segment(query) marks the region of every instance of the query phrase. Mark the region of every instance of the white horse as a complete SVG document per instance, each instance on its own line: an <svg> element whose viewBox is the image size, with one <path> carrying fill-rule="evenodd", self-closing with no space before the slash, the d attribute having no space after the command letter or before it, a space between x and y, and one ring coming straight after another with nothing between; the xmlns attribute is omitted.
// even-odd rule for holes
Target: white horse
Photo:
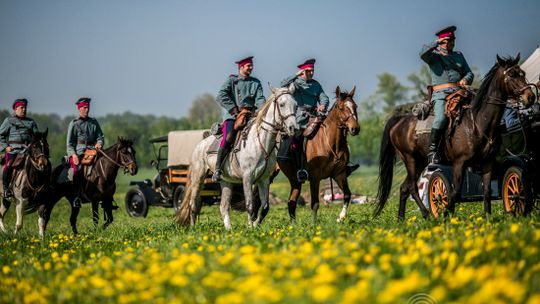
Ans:
<svg viewBox="0 0 540 304"><path fill-rule="evenodd" d="M45 197L49 186L51 170L51 165L49 161L49 151L46 139L48 131L42 132L37 132L23 154L23 166L19 169L15 169L15 173L10 186L13 193L13 197L9 199L3 198L5 189L3 189L2 174L0 174L0 228L5 234L7 231L3 222L4 217L11 204L11 200L15 200L16 220L15 233L22 229L23 223L23 213L30 213L38 210L38 223L40 236L43 236L45 228L45 206L46 202Z"/></svg>
<svg viewBox="0 0 540 304"><path fill-rule="evenodd" d="M272 94L260 110L253 123L249 126L247 138L241 144L241 149L237 152L231 152L222 164L221 197L220 209L225 228L231 230L231 225L229 213L233 184L243 184L249 226L256 226L260 224L269 210L269 204L268 199L269 195L270 175L276 166L276 138L279 132L284 132L291 136L298 132L299 128L295 116L297 104L288 88L277 88L270 87ZM208 154L207 152L217 137L209 136L198 144L192 154L189 177L182 205L176 216L176 221L181 225L194 225L201 208L200 191L208 170L214 171L216 163L216 154ZM260 215L254 205L253 188L254 184L258 187L262 209Z"/></svg>

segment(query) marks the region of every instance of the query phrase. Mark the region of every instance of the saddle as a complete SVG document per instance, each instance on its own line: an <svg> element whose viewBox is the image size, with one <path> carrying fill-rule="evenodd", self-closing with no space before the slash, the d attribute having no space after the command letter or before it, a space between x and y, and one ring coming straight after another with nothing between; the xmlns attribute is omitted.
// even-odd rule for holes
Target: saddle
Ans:
<svg viewBox="0 0 540 304"><path fill-rule="evenodd" d="M464 109L467 109L471 107L471 102L476 92L463 88L462 88L451 94L446 97L445 110L445 114L449 121L448 126L451 135L456 126L460 123Z"/></svg>
<svg viewBox="0 0 540 304"><path fill-rule="evenodd" d="M239 151L242 147L241 143L244 143L243 146L245 146L245 141L246 141L250 129L255 120L250 118L245 125L236 133L236 137L232 146L232 152L235 153ZM209 154L217 154L219 148L222 140L223 135L222 130L222 124L218 123L214 123L211 128L210 133L215 136L215 138L206 153Z"/></svg>
<svg viewBox="0 0 540 304"><path fill-rule="evenodd" d="M243 129L246 126L252 115L251 109L244 107L242 107L239 114L237 116L233 126L234 130L238 131Z"/></svg>
<svg viewBox="0 0 540 304"><path fill-rule="evenodd" d="M320 127L324 121L325 117L321 116L311 116L309 120L307 125L303 132L303 136L308 139L312 139L316 134Z"/></svg>
<svg viewBox="0 0 540 304"><path fill-rule="evenodd" d="M81 160L81 165L86 166L91 166L94 162L97 155L97 150L93 149L86 149L83 157Z"/></svg>

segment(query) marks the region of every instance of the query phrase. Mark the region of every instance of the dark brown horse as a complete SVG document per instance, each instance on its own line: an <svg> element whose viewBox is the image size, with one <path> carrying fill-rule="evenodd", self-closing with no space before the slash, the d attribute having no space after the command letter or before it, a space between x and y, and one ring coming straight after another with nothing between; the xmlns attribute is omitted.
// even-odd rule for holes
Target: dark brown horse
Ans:
<svg viewBox="0 0 540 304"><path fill-rule="evenodd" d="M116 188L116 179L119 169L123 168L124 172L134 176L138 171L132 140L118 138L118 142L105 150L98 150L97 156L92 169L89 175L85 174L84 170L80 170L80 174L82 175L80 187L81 187L80 196L83 202L92 202L93 224L97 227L99 219L98 206L100 201L104 212L104 228L113 223L113 198ZM72 203L77 195L77 189L70 183L66 183L59 178L63 171L67 169L65 163L55 168L52 175L51 190L50 200L47 205L47 212L46 221L48 222L51 212L54 206L62 197L66 197L72 206L70 220L73 232L77 234L78 232L76 224L80 208L74 208Z"/></svg>
<svg viewBox="0 0 540 304"><path fill-rule="evenodd" d="M449 139L446 135L443 147L445 159L453 166L453 185L448 192L449 196L448 205L445 211L453 214L457 197L461 190L463 170L465 166L473 166L481 170L482 174L484 201L484 209L487 215L491 213L490 185L492 166L494 159L499 135L497 131L505 105L509 99L521 99L526 106L534 103L535 97L525 78L525 74L518 65L519 59L519 54L516 59L508 58L502 59L497 55L497 62L483 79L480 89L472 102L472 108L464 112L463 119ZM422 202L418 193L417 180L427 164L429 134L421 135L415 135L416 117L411 114L395 114L386 123L381 144L379 164L379 184L377 197L378 203L374 213L379 216L386 203L390 194L393 176L393 169L396 153L403 162L407 171L407 176L400 188L400 202L398 214L398 220L404 219L407 198L411 195L417 204L425 218L429 217L429 212Z"/></svg>
<svg viewBox="0 0 540 304"><path fill-rule="evenodd" d="M5 215L11 204L11 200L15 200L16 216L16 221L15 234L21 229L23 224L23 213L28 214L38 210L38 224L40 236L43 236L44 230L44 212L46 204L45 196L49 183L51 171L51 165L49 159L49 148L47 140L48 129L44 132L36 132L24 152L19 155L21 162L21 168L14 168L14 175L11 182L11 187L13 194L13 198L8 199L3 197L4 192L1 173L0 176L0 230L6 232L3 221Z"/></svg>
<svg viewBox="0 0 540 304"><path fill-rule="evenodd" d="M347 134L356 135L360 132L360 126L357 119L357 106L353 98L355 91L355 86L349 93L340 91L339 85L336 89L336 101L320 128L314 137L306 142L306 154L307 168L309 175L312 214L314 222L316 221L319 204L319 185L321 180L327 178L333 178L344 193L344 203L343 208L337 220L342 221L346 216L351 197L351 192L348 183L346 170L350 155L347 143ZM288 178L291 188L288 204L290 218L294 222L296 218L296 207L302 184L297 179L296 174L298 167L294 161L278 159L279 167Z"/></svg>

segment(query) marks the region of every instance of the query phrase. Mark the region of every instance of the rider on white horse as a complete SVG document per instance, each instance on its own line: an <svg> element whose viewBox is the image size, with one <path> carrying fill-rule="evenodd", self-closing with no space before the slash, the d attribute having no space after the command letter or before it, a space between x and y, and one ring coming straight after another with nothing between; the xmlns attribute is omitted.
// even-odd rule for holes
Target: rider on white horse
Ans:
<svg viewBox="0 0 540 304"><path fill-rule="evenodd" d="M253 57L251 56L235 62L238 66L238 75L230 75L223 84L217 95L217 101L224 109L223 115L222 138L217 157L216 169L212 178L215 183L221 179L223 159L224 160L236 138L236 133L244 127L248 119L252 116L254 112L264 104L265 99L260 81L256 78L250 76L253 69Z"/></svg>
<svg viewBox="0 0 540 304"><path fill-rule="evenodd" d="M5 152L5 156L3 160L4 165L3 174L3 180L4 198L10 198L13 194L10 188L10 183L13 171L11 164L17 155L23 152L31 140L33 135L39 130L36 123L32 118L26 117L26 112L28 103L27 99L22 98L14 101L12 105L14 112L12 116L6 118L0 127L0 152Z"/></svg>

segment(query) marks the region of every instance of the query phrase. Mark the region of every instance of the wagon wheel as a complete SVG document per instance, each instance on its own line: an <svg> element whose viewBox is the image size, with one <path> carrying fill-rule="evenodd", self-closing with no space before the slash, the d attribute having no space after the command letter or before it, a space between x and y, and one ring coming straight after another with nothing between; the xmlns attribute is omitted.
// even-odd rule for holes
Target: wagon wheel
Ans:
<svg viewBox="0 0 540 304"><path fill-rule="evenodd" d="M442 213L448 205L448 191L450 184L445 176L440 172L435 172L431 175L428 186L429 207L432 214L434 218L438 218Z"/></svg>
<svg viewBox="0 0 540 304"><path fill-rule="evenodd" d="M185 188L183 185L179 185L175 190L173 197L173 205L175 212L175 213L179 211L182 203L183 197L184 199Z"/></svg>
<svg viewBox="0 0 540 304"><path fill-rule="evenodd" d="M527 182L526 175L521 167L513 166L506 171L503 181L502 194L503 204L505 212L515 215L527 215L532 209L532 205L533 203L530 186Z"/></svg>
<svg viewBox="0 0 540 304"><path fill-rule="evenodd" d="M143 193L139 187L134 187L129 190L126 194L125 199L125 204L126 210L129 216L134 217L146 217L148 212L148 206L147 201Z"/></svg>

